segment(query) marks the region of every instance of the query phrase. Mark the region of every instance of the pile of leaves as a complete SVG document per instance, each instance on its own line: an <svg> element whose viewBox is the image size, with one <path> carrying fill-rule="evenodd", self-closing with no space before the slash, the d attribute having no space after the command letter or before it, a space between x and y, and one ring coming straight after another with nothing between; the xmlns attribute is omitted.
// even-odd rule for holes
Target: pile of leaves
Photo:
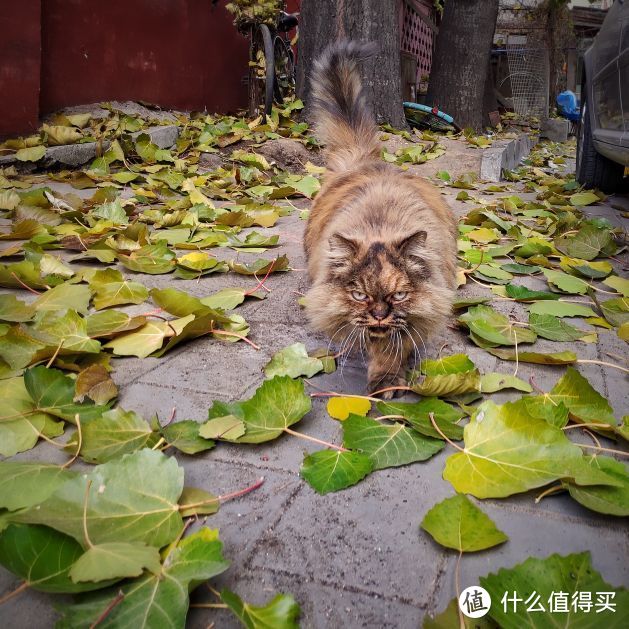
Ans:
<svg viewBox="0 0 629 629"><path fill-rule="evenodd" d="M279 351L264 368L266 378L250 399L212 404L205 421L187 420L166 424L114 406L118 390L110 376L114 356L159 357L178 344L206 335L220 342L248 342L249 324L233 311L247 299L264 299L265 277L291 268L285 255L241 263L239 252L260 253L279 245L279 236L241 230L253 226L267 228L292 209L278 200L316 195L320 169L308 162L305 175L284 172L254 150L268 140L287 136L312 146L306 125L291 119L302 103L295 101L269 115L267 121L196 115L178 117L179 139L172 149L159 149L143 131L149 123L114 112L104 124L61 117L54 126L80 130L80 141L107 138L108 148L84 170L48 172L47 177L97 191L87 199L39 186L40 175L20 175L14 167L0 171L0 210L12 225L0 238L11 243L0 252L0 285L23 293L0 295L0 392L5 402L0 415L0 455L11 456L32 448L41 439L63 448L69 459L64 465L0 462L0 562L31 587L54 593L78 593L77 602L63 608L60 627L96 623L127 627L140 617L175 626L184 626L190 590L228 568L216 531L203 528L186 537L186 518L213 514L224 499L184 485L183 471L166 450L195 455L227 443L258 444L288 435L325 448L305 455L300 475L319 494L343 490L380 469L426 461L448 445L456 451L447 457L443 474L455 491L481 498L501 498L543 487L543 496L563 491L588 509L614 516L629 516L629 472L600 445L579 444L567 438L580 426L621 443L629 438L629 418L616 419L607 400L572 366L582 363L576 343L594 343L602 332L628 338L628 281L615 273L611 262L623 249L622 234L602 218L587 218L581 209L603 197L553 173L570 155L563 145L541 145L506 184L483 186L471 175L454 179L442 171L437 180L460 191L457 198L471 206L459 227L459 286L480 285L484 293L457 300L458 323L475 345L514 366L513 372L482 373L465 353L423 360L411 374L407 390L422 396L416 403L306 391L306 378L335 370L335 358L324 349L309 353L299 342ZM430 511L422 526L441 543L462 552L488 548L507 539L470 500L458 495ZM278 595L265 608L255 608L225 590L215 605L226 605L248 626L295 626L299 608L290 596ZM150 289L121 271L139 274L170 274L183 284L215 272L247 277L250 282L198 298L179 288ZM514 584L550 564L558 575L587 572L593 586L609 587L592 571L586 554L528 561L483 581L489 590L511 578ZM294 429L319 394L328 398L327 413L342 426L342 442L336 445ZM382 158L402 165L437 158L442 151L435 134L423 134L418 143ZM548 392L517 377L519 362L555 365L564 371ZM28 162L41 160L52 135L43 129L41 134L4 145ZM508 388L525 394L501 406L486 397ZM506 316L491 306L492 300L509 301L519 316ZM464 534L454 541L443 521L458 521ZM96 466L84 475L70 469L76 459ZM145 304L147 309L133 316L120 308ZM220 158L210 170L202 165L213 153ZM442 619L445 625L456 611L451 605ZM112 522L128 521L124 534ZM235 251L231 259L210 251ZM569 344L548 351L547 342ZM527 195L513 194L514 181ZM247 149L230 146L245 141Z"/></svg>
<svg viewBox="0 0 629 629"><path fill-rule="evenodd" d="M266 23L267 24L275 24L283 3L279 0L233 0L224 6L234 17L234 24L240 29L244 29L252 24Z"/></svg>

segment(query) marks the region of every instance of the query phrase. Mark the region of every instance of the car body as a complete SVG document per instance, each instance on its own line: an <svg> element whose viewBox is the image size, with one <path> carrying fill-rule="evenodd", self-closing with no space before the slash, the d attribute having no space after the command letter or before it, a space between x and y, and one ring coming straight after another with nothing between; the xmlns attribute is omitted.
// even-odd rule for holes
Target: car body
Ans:
<svg viewBox="0 0 629 629"><path fill-rule="evenodd" d="M621 191L629 188L629 177L623 176L629 166L629 0L615 0L607 15L599 32L584 57L581 98L581 115L578 138L576 175L579 182L590 187L595 187L607 192Z"/></svg>

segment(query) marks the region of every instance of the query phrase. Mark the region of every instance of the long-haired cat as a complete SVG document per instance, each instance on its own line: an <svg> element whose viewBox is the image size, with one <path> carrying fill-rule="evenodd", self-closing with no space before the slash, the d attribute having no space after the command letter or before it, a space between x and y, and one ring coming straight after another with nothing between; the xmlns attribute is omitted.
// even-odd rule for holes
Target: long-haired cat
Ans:
<svg viewBox="0 0 629 629"><path fill-rule="evenodd" d="M453 215L429 181L407 174L380 159L379 131L360 80L357 63L374 52L371 46L353 42L340 42L330 46L314 64L311 96L317 133L326 146L328 171L310 213L305 236L305 244L311 287L306 297L306 312L313 327L350 347L357 343L366 349L368 358L368 385L370 391L403 385L410 353L442 328L450 313L455 286L456 262L456 225ZM380 394L387 399L395 395L395 389Z"/></svg>

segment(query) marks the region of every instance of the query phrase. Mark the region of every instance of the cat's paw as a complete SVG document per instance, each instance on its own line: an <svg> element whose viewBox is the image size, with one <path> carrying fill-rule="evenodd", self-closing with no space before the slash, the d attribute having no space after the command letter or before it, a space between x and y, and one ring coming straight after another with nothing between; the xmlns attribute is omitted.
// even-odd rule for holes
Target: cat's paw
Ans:
<svg viewBox="0 0 629 629"><path fill-rule="evenodd" d="M395 375L393 376L385 376L384 378L377 380L371 380L368 384L368 388L370 395L374 395L383 400L389 400L402 395L408 391L406 379L402 376ZM392 387L405 387L402 389L397 389Z"/></svg>

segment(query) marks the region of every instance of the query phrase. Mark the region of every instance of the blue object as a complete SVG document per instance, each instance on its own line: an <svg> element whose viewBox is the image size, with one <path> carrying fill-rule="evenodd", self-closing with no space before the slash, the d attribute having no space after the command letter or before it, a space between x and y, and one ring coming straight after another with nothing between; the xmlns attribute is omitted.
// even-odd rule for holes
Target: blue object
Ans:
<svg viewBox="0 0 629 629"><path fill-rule="evenodd" d="M442 119L448 123L452 125L454 121L453 117L441 111L431 107L422 104L411 102L403 102L403 106L406 108L412 109L420 111L427 113L431 113Z"/></svg>
<svg viewBox="0 0 629 629"><path fill-rule="evenodd" d="M571 91L569 90L562 92L558 95L556 100L560 115L572 122L578 122L580 118L580 109L578 106L576 95Z"/></svg>

